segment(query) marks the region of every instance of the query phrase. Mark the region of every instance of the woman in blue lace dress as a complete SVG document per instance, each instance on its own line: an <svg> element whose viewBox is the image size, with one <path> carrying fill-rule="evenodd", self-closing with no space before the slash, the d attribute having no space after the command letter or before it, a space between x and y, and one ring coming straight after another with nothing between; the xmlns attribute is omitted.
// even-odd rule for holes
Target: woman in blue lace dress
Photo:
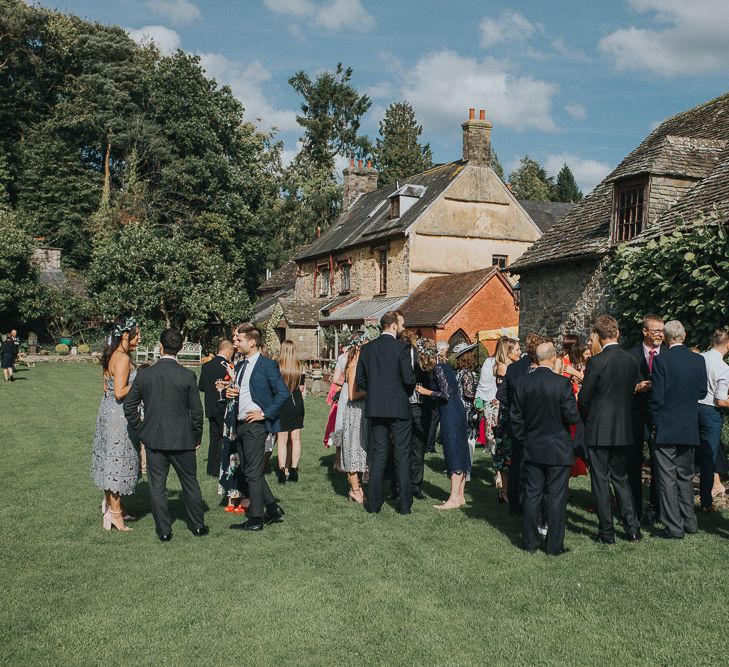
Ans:
<svg viewBox="0 0 729 667"><path fill-rule="evenodd" d="M134 493L139 474L139 453L123 411L123 402L135 378L136 370L132 361L132 354L140 343L140 329L133 319L118 318L101 357L103 372L104 391L97 418L92 455L91 476L94 484L106 494L102 505L103 527L107 530L114 528L120 531L130 530L125 524L120 496Z"/></svg>
<svg viewBox="0 0 729 667"><path fill-rule="evenodd" d="M420 353L419 360L422 369L431 372L431 390L419 385L415 389L422 395L429 396L434 400L439 412L446 471L451 483L450 496L445 502L439 505L434 505L435 509L444 510L457 509L466 505L464 495L466 475L472 469L467 438L466 417L464 406L458 392L458 384L455 373L447 361L448 343L439 342L436 349L431 340L431 345Z"/></svg>

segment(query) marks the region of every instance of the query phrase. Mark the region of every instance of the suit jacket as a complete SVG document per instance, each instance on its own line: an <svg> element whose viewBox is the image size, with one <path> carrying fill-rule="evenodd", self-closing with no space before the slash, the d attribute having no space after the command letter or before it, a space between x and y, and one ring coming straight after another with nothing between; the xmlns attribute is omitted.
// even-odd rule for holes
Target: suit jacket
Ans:
<svg viewBox="0 0 729 667"><path fill-rule="evenodd" d="M531 364L531 359L528 355L524 355L521 359L508 365L503 380L497 389L496 399L507 406L510 406L516 385L520 379L528 375Z"/></svg>
<svg viewBox="0 0 729 667"><path fill-rule="evenodd" d="M278 363L260 354L255 364L249 382L251 397L254 403L260 407L264 414L266 431L270 433L276 433L281 431L280 423L278 418L281 409L291 396L291 394L280 373ZM241 359L235 366L235 377L238 378L243 361ZM251 372L246 368L246 373Z"/></svg>
<svg viewBox="0 0 729 667"><path fill-rule="evenodd" d="M585 423L585 441L588 447L625 446L633 444L634 440L632 425L632 404L635 386L638 381L638 361L633 356L616 345L610 345L589 360L585 369L583 384L579 394L579 408Z"/></svg>
<svg viewBox="0 0 729 667"><path fill-rule="evenodd" d="M154 450L192 450L200 443L203 431L203 412L194 372L181 366L175 359L161 359L152 366L139 371L124 401L124 414L130 426L145 446ZM144 407L144 421L141 420L139 409L142 402Z"/></svg>
<svg viewBox="0 0 729 667"><path fill-rule="evenodd" d="M651 391L640 393L634 393L632 405L634 423L637 419L643 422L648 421L650 417L649 403L651 394ZM638 382L650 380L652 375L648 368L643 349L643 342L626 351L639 362L639 371ZM654 357L654 363L656 358L668 350L668 346L662 344L660 350L660 354Z"/></svg>
<svg viewBox="0 0 729 667"><path fill-rule="evenodd" d="M208 419L222 418L225 411L225 401L219 401L220 395L218 391L215 387L215 382L219 380L223 380L227 374L227 359L221 355L216 355L213 359L202 365L198 385L199 390L204 393L204 399L205 413Z"/></svg>
<svg viewBox="0 0 729 667"><path fill-rule="evenodd" d="M654 360L653 367L651 400L649 404L652 418L656 428L656 444L687 445L699 445L698 401L707 395L707 376L705 363L703 357L693 352L684 345L677 345L658 355Z"/></svg>
<svg viewBox="0 0 729 667"><path fill-rule="evenodd" d="M411 364L410 347L388 334L382 334L378 338L361 348L355 381L360 390L367 392L365 399L365 416L371 418L388 418L411 419L409 398L416 384L415 374Z"/></svg>
<svg viewBox="0 0 729 667"><path fill-rule="evenodd" d="M518 382L514 392L514 397L510 405L510 419L512 431L515 437L524 442L524 460L546 465L571 466L574 462L574 448L569 426L578 422L579 415L570 380L553 372L547 367L539 367Z"/></svg>

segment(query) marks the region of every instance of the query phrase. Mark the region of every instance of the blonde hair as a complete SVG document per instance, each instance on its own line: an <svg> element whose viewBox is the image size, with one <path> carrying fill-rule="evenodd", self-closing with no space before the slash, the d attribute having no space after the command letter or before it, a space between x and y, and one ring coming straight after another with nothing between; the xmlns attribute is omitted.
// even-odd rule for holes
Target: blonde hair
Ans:
<svg viewBox="0 0 729 667"><path fill-rule="evenodd" d="M293 392L300 384L303 366L297 355L295 345L292 340L285 340L281 345L280 353L278 360L280 373L289 391Z"/></svg>
<svg viewBox="0 0 729 667"><path fill-rule="evenodd" d="M500 364L507 366L512 362L509 356L511 354L518 343L518 340L505 336L503 336L498 340L494 356L495 360L493 367L493 375L497 376L497 369Z"/></svg>

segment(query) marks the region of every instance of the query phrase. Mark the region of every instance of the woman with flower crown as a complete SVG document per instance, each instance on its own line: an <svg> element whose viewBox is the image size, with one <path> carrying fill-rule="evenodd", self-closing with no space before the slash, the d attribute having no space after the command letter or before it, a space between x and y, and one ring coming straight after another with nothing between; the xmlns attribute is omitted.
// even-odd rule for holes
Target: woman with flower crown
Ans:
<svg viewBox="0 0 729 667"><path fill-rule="evenodd" d="M133 319L117 318L101 357L104 391L97 418L92 457L91 476L94 484L106 494L102 504L103 526L107 531L115 528L120 531L127 531L121 504L121 496L131 494L135 489L139 473L139 455L123 411L123 402L130 389L136 374L131 355L140 343L140 328Z"/></svg>

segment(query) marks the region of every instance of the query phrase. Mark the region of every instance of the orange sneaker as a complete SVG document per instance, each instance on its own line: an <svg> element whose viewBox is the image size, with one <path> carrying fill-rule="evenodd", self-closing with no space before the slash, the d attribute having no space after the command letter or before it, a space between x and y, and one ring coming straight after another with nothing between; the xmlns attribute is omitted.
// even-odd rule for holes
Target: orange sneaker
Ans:
<svg viewBox="0 0 729 667"><path fill-rule="evenodd" d="M236 506L232 504L228 504L224 509L225 512L230 513L235 512L236 510Z"/></svg>
<svg viewBox="0 0 729 667"><path fill-rule="evenodd" d="M235 513L244 514L247 512L247 508L240 505L238 505L233 510Z"/></svg>

